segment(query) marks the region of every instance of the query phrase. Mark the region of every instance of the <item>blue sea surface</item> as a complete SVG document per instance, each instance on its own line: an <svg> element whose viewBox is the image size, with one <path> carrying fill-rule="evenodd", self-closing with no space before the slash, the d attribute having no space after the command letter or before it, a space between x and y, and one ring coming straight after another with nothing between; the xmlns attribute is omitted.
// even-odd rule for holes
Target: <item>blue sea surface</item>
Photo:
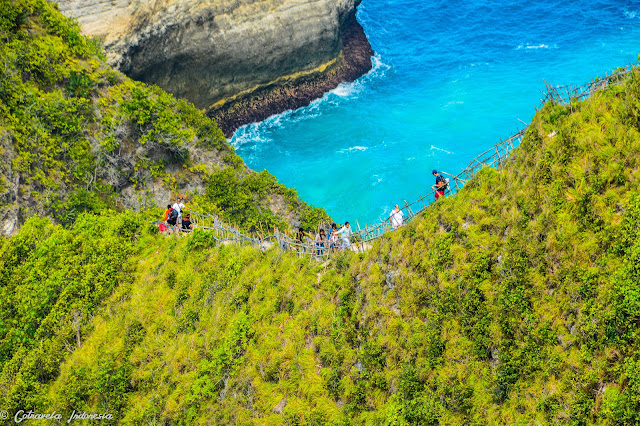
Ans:
<svg viewBox="0 0 640 426"><path fill-rule="evenodd" d="M342 85L307 107L274 116L260 123L249 124L237 130L231 141L250 168L258 171L267 169L285 185L295 188L305 201L325 209L338 222L358 220L360 226L386 218L393 205L411 201L428 192L435 179L429 173L435 168L455 175L477 155L521 128L530 121L540 103L546 81L554 85L582 84L624 65L637 63L640 50L640 3L633 1L559 1L542 0L535 2L478 0L460 1L389 0L385 1L364 0L358 10L358 17L376 54L372 71L355 82Z"/></svg>

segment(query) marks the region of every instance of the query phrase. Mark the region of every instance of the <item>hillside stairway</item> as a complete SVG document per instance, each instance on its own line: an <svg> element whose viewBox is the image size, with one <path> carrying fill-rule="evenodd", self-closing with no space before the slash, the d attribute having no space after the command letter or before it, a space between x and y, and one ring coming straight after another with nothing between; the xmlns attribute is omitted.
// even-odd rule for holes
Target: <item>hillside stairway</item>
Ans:
<svg viewBox="0 0 640 426"><path fill-rule="evenodd" d="M265 250L275 247L296 252L298 255L315 259L324 259L341 250L340 248L335 250L326 243L324 247L319 247L313 240L306 238L302 243L287 233L274 229L267 232L248 234L222 222L217 215L191 211L192 221L197 228L212 233L215 240L222 244L249 244ZM446 195L454 195L480 170L485 167L499 168L508 159L511 152L519 146L529 126L527 126L477 156L460 172L456 176L443 172L439 172L449 178L449 187ZM545 81L546 91L541 101L543 106L547 101L567 106L574 100L583 100L588 98L595 92L624 82L624 77L632 72L636 67L627 66L601 78L596 79L581 86L562 86L554 87ZM393 231L390 220L358 227L353 234L350 250L363 252L372 246L373 241ZM435 191L431 191L410 203L405 202L402 208L406 224L426 210L435 200Z"/></svg>

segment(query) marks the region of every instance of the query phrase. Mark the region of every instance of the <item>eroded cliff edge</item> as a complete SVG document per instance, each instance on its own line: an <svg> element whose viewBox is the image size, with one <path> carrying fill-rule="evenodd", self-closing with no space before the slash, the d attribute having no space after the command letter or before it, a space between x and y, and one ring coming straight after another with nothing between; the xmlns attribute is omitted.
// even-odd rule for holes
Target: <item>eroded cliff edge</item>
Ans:
<svg viewBox="0 0 640 426"><path fill-rule="evenodd" d="M361 27L354 16L359 0L156 0L57 0L64 14L78 18L85 34L103 38L110 63L134 79L155 84L179 97L186 98L200 108L208 110L227 136L242 124L263 119L272 114L306 105L343 81L351 81L370 70L372 50Z"/></svg>

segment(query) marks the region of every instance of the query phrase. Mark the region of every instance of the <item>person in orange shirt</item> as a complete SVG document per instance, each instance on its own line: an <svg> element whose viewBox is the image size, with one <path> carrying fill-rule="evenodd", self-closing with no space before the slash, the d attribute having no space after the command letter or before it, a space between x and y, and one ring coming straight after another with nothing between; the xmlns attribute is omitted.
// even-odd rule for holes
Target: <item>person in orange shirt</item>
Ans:
<svg viewBox="0 0 640 426"><path fill-rule="evenodd" d="M172 208L170 204L168 204L167 207L166 211L165 211L163 220L166 222L168 219L170 212Z"/></svg>

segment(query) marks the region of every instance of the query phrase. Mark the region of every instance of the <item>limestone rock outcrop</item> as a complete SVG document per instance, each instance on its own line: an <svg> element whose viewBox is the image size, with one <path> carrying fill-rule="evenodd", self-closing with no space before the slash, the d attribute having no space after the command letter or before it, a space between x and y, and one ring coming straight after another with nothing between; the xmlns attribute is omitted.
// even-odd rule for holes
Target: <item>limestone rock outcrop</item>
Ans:
<svg viewBox="0 0 640 426"><path fill-rule="evenodd" d="M345 80L352 80L371 69L371 49L361 28L355 18L355 9L360 0L57 0L63 13L77 18L85 34L102 38L108 55L108 61L132 78L157 85L179 97L187 98L199 108L208 109L213 106L211 115L218 120L225 133L229 134L240 125L288 109L303 105ZM357 47L350 49L344 46L350 41Z"/></svg>

